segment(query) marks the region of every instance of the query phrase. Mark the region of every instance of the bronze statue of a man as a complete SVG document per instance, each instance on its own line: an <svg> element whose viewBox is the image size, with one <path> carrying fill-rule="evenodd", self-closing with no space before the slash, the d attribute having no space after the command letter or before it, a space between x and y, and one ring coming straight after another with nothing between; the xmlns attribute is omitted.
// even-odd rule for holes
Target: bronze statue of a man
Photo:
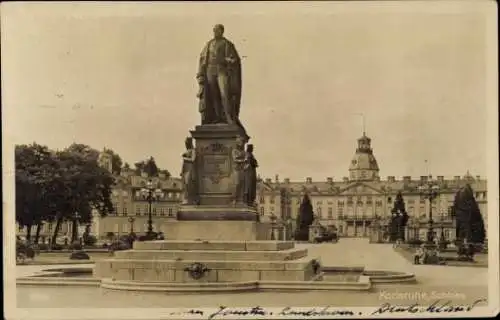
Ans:
<svg viewBox="0 0 500 320"><path fill-rule="evenodd" d="M224 30L224 25L218 24L213 27L214 37L205 46L200 55L198 71L196 77L200 87L197 95L200 100L200 111L202 114L202 124L208 124L223 123L237 125L243 129L239 119L242 86L241 65L241 60L234 44L223 36Z"/></svg>

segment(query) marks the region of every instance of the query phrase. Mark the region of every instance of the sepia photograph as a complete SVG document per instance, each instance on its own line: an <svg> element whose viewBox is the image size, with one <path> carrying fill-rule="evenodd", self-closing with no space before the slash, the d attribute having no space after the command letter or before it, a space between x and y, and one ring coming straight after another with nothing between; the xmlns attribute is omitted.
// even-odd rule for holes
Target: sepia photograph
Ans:
<svg viewBox="0 0 500 320"><path fill-rule="evenodd" d="M499 276L497 9L495 1L456 1L447 1L91 2L18 2L1 4L2 146L4 303L8 319L283 319L451 317L494 316L500 311Z"/></svg>

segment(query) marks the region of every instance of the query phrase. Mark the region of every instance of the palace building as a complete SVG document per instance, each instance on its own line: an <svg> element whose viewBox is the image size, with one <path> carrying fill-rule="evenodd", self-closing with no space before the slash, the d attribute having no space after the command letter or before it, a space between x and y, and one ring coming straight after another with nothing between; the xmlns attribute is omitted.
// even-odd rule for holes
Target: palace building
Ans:
<svg viewBox="0 0 500 320"><path fill-rule="evenodd" d="M371 146L371 139L364 134L358 140L358 144L349 167L349 176L338 180L328 177L321 181L313 181L310 177L303 181L292 181L286 178L281 181L277 175L274 180L265 178L259 185L257 201L261 215L265 220L270 218L289 235L295 228L296 220L304 193L308 193L313 206L316 222L324 227L336 230L341 237L368 237L375 217L380 218L382 223L389 224L392 206L397 193L401 191L410 218L407 227L408 236L424 238L429 219L429 201L421 198L417 187L431 180L439 186L439 195L432 203L434 227L438 237L442 231L446 239L453 240L455 235L453 221L449 209L453 204L455 193L467 183L471 184L487 229L487 181L479 176L472 177L468 172L463 176L456 176L451 178L424 176L413 178L407 175L399 179L391 175L382 180L379 175L379 167Z"/></svg>

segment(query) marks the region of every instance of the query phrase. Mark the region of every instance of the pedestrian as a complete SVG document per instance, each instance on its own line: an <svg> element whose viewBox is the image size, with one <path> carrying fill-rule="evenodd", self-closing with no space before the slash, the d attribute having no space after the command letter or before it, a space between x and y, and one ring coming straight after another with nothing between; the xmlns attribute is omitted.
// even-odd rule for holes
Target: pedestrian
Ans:
<svg viewBox="0 0 500 320"><path fill-rule="evenodd" d="M419 247L418 247L414 254L414 264L420 264L420 261L423 254L423 250Z"/></svg>

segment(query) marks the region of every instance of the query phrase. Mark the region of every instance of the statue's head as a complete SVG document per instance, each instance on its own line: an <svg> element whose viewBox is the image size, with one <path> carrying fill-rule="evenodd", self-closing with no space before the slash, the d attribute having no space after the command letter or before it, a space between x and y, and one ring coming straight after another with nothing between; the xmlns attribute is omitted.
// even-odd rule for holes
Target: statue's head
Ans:
<svg viewBox="0 0 500 320"><path fill-rule="evenodd" d="M246 142L244 138L240 136L239 135L236 139L236 145L241 148L243 148L245 143Z"/></svg>
<svg viewBox="0 0 500 320"><path fill-rule="evenodd" d="M252 153L254 149L254 148L253 144L248 144L247 147L247 152Z"/></svg>
<svg viewBox="0 0 500 320"><path fill-rule="evenodd" d="M185 145L187 149L192 149L193 147L193 139L191 137L187 137L185 141Z"/></svg>
<svg viewBox="0 0 500 320"><path fill-rule="evenodd" d="M223 36L224 30L224 26L221 24L216 24L213 29L215 39L216 38L221 38Z"/></svg>

